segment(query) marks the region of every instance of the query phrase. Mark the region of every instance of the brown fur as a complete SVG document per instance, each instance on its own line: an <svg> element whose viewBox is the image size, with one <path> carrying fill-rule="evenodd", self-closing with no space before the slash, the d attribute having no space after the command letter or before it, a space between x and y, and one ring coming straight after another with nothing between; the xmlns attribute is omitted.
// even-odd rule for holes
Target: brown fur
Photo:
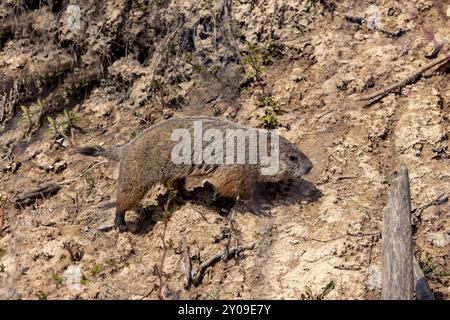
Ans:
<svg viewBox="0 0 450 320"><path fill-rule="evenodd" d="M300 176L307 173L311 169L312 165L308 158L292 143L280 137L280 172L272 176L261 176L259 164L216 164L212 165L202 164L174 164L171 158L172 149L180 142L171 140L172 131L182 128L188 129L193 137L193 122L201 119L203 126L203 132L209 128L215 128L224 133L226 129L247 129L234 123L216 118L206 117L189 117L187 118L174 118L159 123L149 128L120 150L114 152L95 147L87 147L79 148L78 152L88 155L96 156L101 155L112 158L120 158L119 171L119 176L117 184L116 219L116 226L121 230L127 230L124 218L125 212L136 208L144 196L155 184L182 179L186 179L187 183L194 181L207 181L212 184L221 195L239 200L251 200L256 183L260 181L278 181ZM291 162L292 157L297 160Z"/></svg>

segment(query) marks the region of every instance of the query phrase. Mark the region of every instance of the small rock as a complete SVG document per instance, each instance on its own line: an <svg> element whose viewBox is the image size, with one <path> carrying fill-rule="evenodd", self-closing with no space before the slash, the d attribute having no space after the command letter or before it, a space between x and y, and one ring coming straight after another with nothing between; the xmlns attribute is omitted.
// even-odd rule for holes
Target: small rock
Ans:
<svg viewBox="0 0 450 320"><path fill-rule="evenodd" d="M174 113L173 114L173 110L166 108L167 109L163 109L163 111L162 111L164 119L168 119L172 117L173 117Z"/></svg>
<svg viewBox="0 0 450 320"><path fill-rule="evenodd" d="M112 101L105 101L102 103L95 103L90 106L90 110L94 112L99 117L106 117L110 115L114 110L114 105Z"/></svg>
<svg viewBox="0 0 450 320"><path fill-rule="evenodd" d="M44 170L52 165L54 160L49 158L49 157L42 153L38 155L37 154L35 161L34 161L37 166L37 167Z"/></svg>
<svg viewBox="0 0 450 320"><path fill-rule="evenodd" d="M428 235L428 239L431 243L433 245L439 247L445 247L450 244L450 235L443 233L432 233Z"/></svg>
<svg viewBox="0 0 450 320"><path fill-rule="evenodd" d="M242 80L242 76L244 71L242 66L238 64L231 62L230 61L223 69L219 71L218 76L223 81L227 84L231 86L238 86L241 80Z"/></svg>
<svg viewBox="0 0 450 320"><path fill-rule="evenodd" d="M380 269L378 266L374 265L370 265L368 268L368 274L367 283L366 285L368 290L377 290L381 289L382 284L381 273Z"/></svg>
<svg viewBox="0 0 450 320"><path fill-rule="evenodd" d="M105 223L104 223L97 227L97 231L106 232L112 230L114 227L115 226L113 222L107 222Z"/></svg>
<svg viewBox="0 0 450 320"><path fill-rule="evenodd" d="M304 71L300 68L294 68L291 73L290 80L295 82L299 82L304 79L303 72Z"/></svg>
<svg viewBox="0 0 450 320"><path fill-rule="evenodd" d="M13 174L17 172L21 165L21 163L19 162L12 162L12 163L2 168L2 172L7 173L13 173Z"/></svg>
<svg viewBox="0 0 450 320"><path fill-rule="evenodd" d="M71 265L67 267L68 268L64 271L63 276L64 280L67 287L72 290L80 290L81 288L81 268L75 265Z"/></svg>
<svg viewBox="0 0 450 320"><path fill-rule="evenodd" d="M68 242L64 242L63 247L65 250L69 251L72 261L79 261L83 258L84 254L84 250L83 250L82 246L74 241L66 241Z"/></svg>

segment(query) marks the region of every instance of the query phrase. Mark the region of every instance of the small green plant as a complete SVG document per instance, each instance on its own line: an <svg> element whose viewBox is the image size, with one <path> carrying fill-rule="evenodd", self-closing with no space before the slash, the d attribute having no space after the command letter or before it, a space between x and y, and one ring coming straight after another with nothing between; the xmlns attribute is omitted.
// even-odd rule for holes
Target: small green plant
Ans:
<svg viewBox="0 0 450 320"><path fill-rule="evenodd" d="M91 83L88 79L83 79L78 82L74 82L66 86L66 91L69 95L74 96L81 98L86 99Z"/></svg>
<svg viewBox="0 0 450 320"><path fill-rule="evenodd" d="M36 292L38 293L36 294L39 300L47 300L48 296L47 293L46 293L42 291L38 291L40 292Z"/></svg>
<svg viewBox="0 0 450 320"><path fill-rule="evenodd" d="M33 122L30 110L27 106L23 105L20 105L20 108L22 112L22 117L23 121L27 124L27 132L28 134L31 130L33 125Z"/></svg>
<svg viewBox="0 0 450 320"><path fill-rule="evenodd" d="M267 109L265 112L265 114L262 119L263 125L264 128L269 129L275 129L281 125L277 117L277 113L272 109Z"/></svg>
<svg viewBox="0 0 450 320"><path fill-rule="evenodd" d="M281 126L277 116L281 113L281 109L279 101L275 97L271 95L267 95L262 97L258 99L256 105L261 108L266 108L265 113L262 119L262 124L264 128L269 129L274 129Z"/></svg>
<svg viewBox="0 0 450 320"><path fill-rule="evenodd" d="M66 109L64 109L62 122L61 123L62 128L67 131L71 129L74 119L71 113L71 112Z"/></svg>
<svg viewBox="0 0 450 320"><path fill-rule="evenodd" d="M210 69L210 73L214 75L216 75L219 70L219 66L215 65L213 65Z"/></svg>
<svg viewBox="0 0 450 320"><path fill-rule="evenodd" d="M33 111L28 107L24 105L21 105L20 108L22 112L22 120L26 123L27 127L26 133L27 135L31 133L35 128L39 128L41 125L41 121L42 115L45 109L45 104L43 100L39 99L37 101L37 107L32 109L34 110Z"/></svg>
<svg viewBox="0 0 450 320"><path fill-rule="evenodd" d="M66 109L64 109L63 115L62 115L55 119L50 116L47 116L47 120L49 124L49 128L51 133L56 137L62 136L66 138L68 138L66 133L70 133L76 119L72 116L71 112Z"/></svg>
<svg viewBox="0 0 450 320"><path fill-rule="evenodd" d="M194 64L193 67L193 72L199 74L203 72L205 68L202 65L198 64Z"/></svg>
<svg viewBox="0 0 450 320"><path fill-rule="evenodd" d="M425 275L429 275L433 273L435 269L435 263L432 255L428 252L422 252L419 259L419 264L421 268Z"/></svg>
<svg viewBox="0 0 450 320"><path fill-rule="evenodd" d="M100 264L96 264L91 270L91 273L93 277L98 277L98 276L102 270L103 268L104 267Z"/></svg>
<svg viewBox="0 0 450 320"><path fill-rule="evenodd" d="M267 95L269 96L264 96L258 99L257 103L256 103L258 107L262 108L267 107L272 108L274 111L279 112L280 112L280 104L278 100L273 96L271 95Z"/></svg>
<svg viewBox="0 0 450 320"><path fill-rule="evenodd" d="M95 187L96 183L94 178L91 175L87 175L84 179L87 185L87 190L89 193L96 188Z"/></svg>
<svg viewBox="0 0 450 320"><path fill-rule="evenodd" d="M178 196L178 190L173 186L173 182L170 181L166 183L166 187L167 187L169 193L169 197L168 202L169 202L177 198Z"/></svg>
<svg viewBox="0 0 450 320"><path fill-rule="evenodd" d="M85 286L87 285L89 280L86 276L86 275L83 274L81 278L80 283Z"/></svg>
<svg viewBox="0 0 450 320"><path fill-rule="evenodd" d="M57 71L53 73L47 73L39 79L47 85L53 86L61 81L62 75L63 77L63 72L61 71Z"/></svg>
<svg viewBox="0 0 450 320"><path fill-rule="evenodd" d="M62 276L58 274L54 273L56 274L53 274L52 278L56 285L58 286L62 285L64 280Z"/></svg>
<svg viewBox="0 0 450 320"><path fill-rule="evenodd" d="M169 239L167 244L169 249L173 249L174 247L174 243L173 239L169 238L171 239Z"/></svg>
<svg viewBox="0 0 450 320"><path fill-rule="evenodd" d="M322 290L319 294L314 294L309 286L305 286L305 292L301 294L301 300L321 300L332 291L334 290L335 286L334 281L330 281Z"/></svg>
<svg viewBox="0 0 450 320"><path fill-rule="evenodd" d="M196 60L195 57L192 52L187 52L186 54L185 52L184 60L185 62L192 66L193 73L200 74L205 71L205 67L201 64L197 62L193 61Z"/></svg>
<svg viewBox="0 0 450 320"><path fill-rule="evenodd" d="M255 43L248 43L246 52L243 54L242 59L243 63L249 67L247 71L247 82L258 82L262 81L262 77L264 73L264 63L266 59L265 55L262 51L258 49Z"/></svg>
<svg viewBox="0 0 450 320"><path fill-rule="evenodd" d="M185 52L185 56L184 59L187 63L191 63L193 59L193 55L192 52L187 52L186 54Z"/></svg>
<svg viewBox="0 0 450 320"><path fill-rule="evenodd" d="M47 116L47 121L49 122L49 126L51 131L55 136L59 135L59 126L55 119L54 120L51 116Z"/></svg>
<svg viewBox="0 0 450 320"><path fill-rule="evenodd" d="M162 215L164 223L165 224L167 224L170 219L172 214L169 211L165 210L164 211Z"/></svg>
<svg viewBox="0 0 450 320"><path fill-rule="evenodd" d="M106 264L112 267L116 265L117 264L116 260L112 258L113 259L108 259L106 262Z"/></svg>

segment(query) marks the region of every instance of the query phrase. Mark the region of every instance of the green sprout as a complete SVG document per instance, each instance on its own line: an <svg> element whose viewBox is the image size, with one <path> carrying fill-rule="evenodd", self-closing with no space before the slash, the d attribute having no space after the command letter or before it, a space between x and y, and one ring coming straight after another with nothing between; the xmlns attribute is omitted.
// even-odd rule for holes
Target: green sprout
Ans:
<svg viewBox="0 0 450 320"><path fill-rule="evenodd" d="M47 300L48 296L47 293L43 292L44 291L40 291L36 294L39 300Z"/></svg>
<svg viewBox="0 0 450 320"><path fill-rule="evenodd" d="M319 294L314 294L309 286L305 286L305 292L301 294L301 300L323 300L325 296L329 294L330 292L334 290L335 286L335 285L334 281L330 281L322 290Z"/></svg>
<svg viewBox="0 0 450 320"><path fill-rule="evenodd" d="M62 285L62 284L64 280L62 276L58 274L54 273L56 274L53 274L52 278L53 280L56 284L58 286Z"/></svg>
<svg viewBox="0 0 450 320"><path fill-rule="evenodd" d="M88 284L89 279L83 274L81 278L80 283L85 286Z"/></svg>
<svg viewBox="0 0 450 320"><path fill-rule="evenodd" d="M93 276L97 278L101 271L102 271L103 267L101 264L96 264L91 270L92 277Z"/></svg>

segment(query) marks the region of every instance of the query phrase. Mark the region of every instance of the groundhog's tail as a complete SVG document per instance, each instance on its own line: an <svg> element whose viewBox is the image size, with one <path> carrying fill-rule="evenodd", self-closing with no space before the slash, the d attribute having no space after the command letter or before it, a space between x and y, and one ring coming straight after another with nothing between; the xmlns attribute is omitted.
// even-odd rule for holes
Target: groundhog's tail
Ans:
<svg viewBox="0 0 450 320"><path fill-rule="evenodd" d="M75 150L76 153L83 154L83 155L96 157L101 156L105 157L109 159L118 161L119 159L119 155L117 151L118 150L109 149L111 150L107 149L97 146L86 146L82 147L77 147Z"/></svg>

